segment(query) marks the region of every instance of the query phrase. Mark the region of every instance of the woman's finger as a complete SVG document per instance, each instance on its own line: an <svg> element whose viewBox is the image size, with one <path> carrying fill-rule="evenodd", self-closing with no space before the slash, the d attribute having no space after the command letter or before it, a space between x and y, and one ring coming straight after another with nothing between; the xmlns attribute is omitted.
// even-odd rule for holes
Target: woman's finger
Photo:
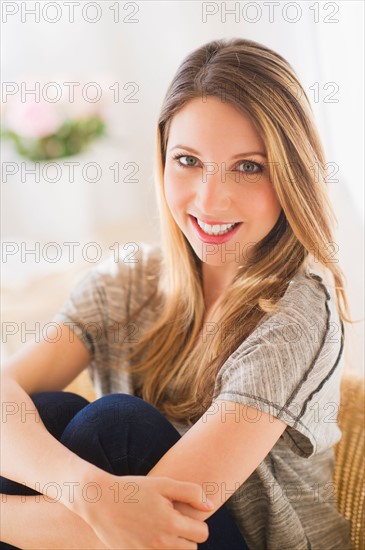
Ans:
<svg viewBox="0 0 365 550"><path fill-rule="evenodd" d="M208 539L209 535L209 529L208 525L204 522L185 516L177 512L175 519L172 522L172 527L175 533L178 533L180 537L193 541L197 543L203 543Z"/></svg>
<svg viewBox="0 0 365 550"><path fill-rule="evenodd" d="M161 494L173 500L187 503L196 508L205 511L212 510L213 507L203 491L201 486L195 483L174 480L168 477L164 478L164 485Z"/></svg>

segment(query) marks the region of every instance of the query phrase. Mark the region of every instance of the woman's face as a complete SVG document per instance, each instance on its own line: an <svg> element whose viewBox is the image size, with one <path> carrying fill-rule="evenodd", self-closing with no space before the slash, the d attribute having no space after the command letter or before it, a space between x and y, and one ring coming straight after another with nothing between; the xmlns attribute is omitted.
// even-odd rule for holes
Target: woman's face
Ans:
<svg viewBox="0 0 365 550"><path fill-rule="evenodd" d="M267 161L264 143L249 118L227 103L213 96L204 98L197 98L187 103L172 119L168 138L164 178L164 186L167 203L176 222L201 260L213 266L225 266L229 272L244 264L254 245L269 233L278 219L281 207L269 177L267 165L259 167Z"/></svg>

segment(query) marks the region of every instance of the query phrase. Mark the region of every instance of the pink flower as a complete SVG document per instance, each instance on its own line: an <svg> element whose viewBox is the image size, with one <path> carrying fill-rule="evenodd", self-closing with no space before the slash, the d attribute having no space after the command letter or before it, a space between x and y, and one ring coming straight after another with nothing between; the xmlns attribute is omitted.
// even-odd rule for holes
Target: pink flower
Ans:
<svg viewBox="0 0 365 550"><path fill-rule="evenodd" d="M6 110L6 125L8 129L23 137L40 138L55 133L63 122L63 118L58 111L56 105L42 101L38 103L33 100L27 100L26 102L14 101L10 102Z"/></svg>

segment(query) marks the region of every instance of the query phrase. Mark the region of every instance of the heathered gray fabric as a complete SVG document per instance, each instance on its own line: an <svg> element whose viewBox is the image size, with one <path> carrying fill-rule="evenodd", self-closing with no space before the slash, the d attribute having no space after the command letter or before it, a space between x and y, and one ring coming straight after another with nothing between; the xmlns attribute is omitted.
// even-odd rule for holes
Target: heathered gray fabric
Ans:
<svg viewBox="0 0 365 550"><path fill-rule="evenodd" d="M226 494L231 496L226 503L251 550L350 550L349 523L337 510L333 482L334 455L332 446L341 439L341 432L336 422L339 402L339 387L343 364L343 326L339 319L332 290L314 267L309 275L301 271L292 279L282 299L280 313L266 315L251 335L241 344L221 367L215 382L214 399L225 399L232 402L227 410L239 410L235 403L244 403L282 419L289 425L272 449L241 487L226 487ZM98 398L112 392L135 394L137 378L109 367L123 365L129 342L138 338L155 319L156 313L146 306L136 322L128 324L128 317L155 289L161 254L159 246L139 242L137 253L131 254L128 248L117 262L112 256L88 272L76 286L54 320L69 323L93 356L88 368ZM189 429L188 425L172 422L182 436Z"/></svg>

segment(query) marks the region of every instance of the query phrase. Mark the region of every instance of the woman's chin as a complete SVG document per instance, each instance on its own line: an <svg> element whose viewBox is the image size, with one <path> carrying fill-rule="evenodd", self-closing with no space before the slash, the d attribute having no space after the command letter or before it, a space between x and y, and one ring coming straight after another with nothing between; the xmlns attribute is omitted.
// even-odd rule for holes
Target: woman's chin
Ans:
<svg viewBox="0 0 365 550"><path fill-rule="evenodd" d="M209 245L205 245L203 242L202 245L198 247L193 245L192 247L196 255L201 261L201 262L210 266L219 267L223 268L228 267L234 269L235 267L239 267L240 263L239 259L234 257L234 254L231 254L229 258L227 254L225 259L224 255L225 256L219 248L220 247Z"/></svg>

